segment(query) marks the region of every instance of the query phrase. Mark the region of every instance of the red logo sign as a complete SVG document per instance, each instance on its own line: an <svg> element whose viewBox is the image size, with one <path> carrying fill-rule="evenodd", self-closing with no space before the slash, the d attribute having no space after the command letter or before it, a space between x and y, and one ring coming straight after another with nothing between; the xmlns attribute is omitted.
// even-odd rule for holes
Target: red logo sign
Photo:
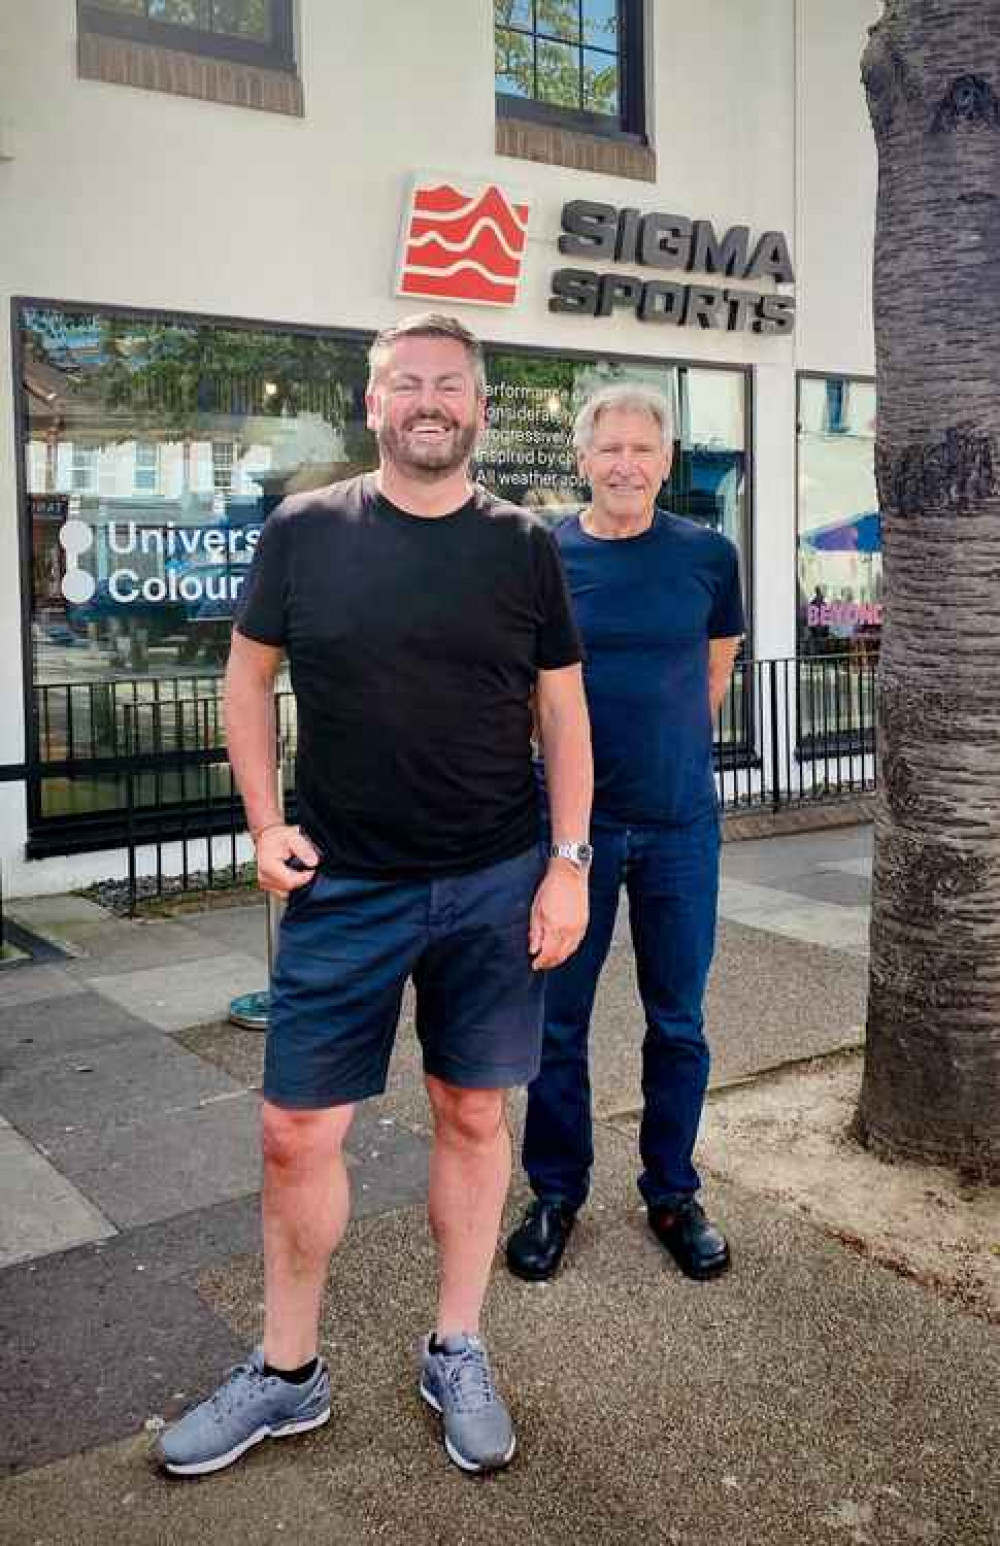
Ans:
<svg viewBox="0 0 1000 1546"><path fill-rule="evenodd" d="M462 185L417 180L412 189L403 230L397 291L400 295L506 307L515 304L526 244L530 202L514 202L495 184Z"/></svg>

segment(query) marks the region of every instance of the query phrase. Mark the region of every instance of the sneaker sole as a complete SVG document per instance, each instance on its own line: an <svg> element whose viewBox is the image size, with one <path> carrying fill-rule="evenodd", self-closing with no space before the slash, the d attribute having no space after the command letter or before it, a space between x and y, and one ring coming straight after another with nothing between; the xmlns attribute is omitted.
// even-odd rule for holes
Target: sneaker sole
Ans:
<svg viewBox="0 0 1000 1546"><path fill-rule="evenodd" d="M309 1432L326 1424L331 1416L331 1408L327 1407L324 1412L313 1418L292 1420L274 1428L265 1426L257 1430L243 1442L224 1454L206 1461L182 1464L162 1459L161 1464L170 1474L182 1476L206 1475L225 1468L232 1464L251 1448L268 1438L281 1438Z"/></svg>
<svg viewBox="0 0 1000 1546"><path fill-rule="evenodd" d="M516 1435L512 1435L510 1446L503 1457L489 1462L476 1462L461 1454L454 1445L445 1430L443 1435L446 1452L453 1463L467 1473L476 1474L484 1471L502 1469L511 1461L516 1449ZM438 1416L443 1418L441 1405L422 1380L420 1386L420 1393L425 1402Z"/></svg>

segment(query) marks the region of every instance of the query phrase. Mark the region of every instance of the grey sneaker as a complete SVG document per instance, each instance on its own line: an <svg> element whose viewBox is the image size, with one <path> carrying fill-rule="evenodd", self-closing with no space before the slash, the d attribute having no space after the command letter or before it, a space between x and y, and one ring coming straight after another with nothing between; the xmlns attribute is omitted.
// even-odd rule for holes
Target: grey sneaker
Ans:
<svg viewBox="0 0 1000 1546"><path fill-rule="evenodd" d="M232 1464L249 1448L269 1437L277 1438L301 1433L323 1426L330 1417L330 1386L327 1368L321 1360L313 1376L303 1385L294 1385L275 1376L263 1375L263 1350L257 1347L245 1363L233 1368L216 1392L162 1432L155 1450L161 1463L170 1473L186 1476L204 1475Z"/></svg>
<svg viewBox="0 0 1000 1546"><path fill-rule="evenodd" d="M510 1461L514 1453L516 1441L510 1415L495 1386L486 1351L480 1339L474 1336L455 1335L442 1338L437 1351L431 1351L429 1337L424 1344L420 1390L422 1397L442 1418L446 1451L456 1465L469 1473L502 1468Z"/></svg>

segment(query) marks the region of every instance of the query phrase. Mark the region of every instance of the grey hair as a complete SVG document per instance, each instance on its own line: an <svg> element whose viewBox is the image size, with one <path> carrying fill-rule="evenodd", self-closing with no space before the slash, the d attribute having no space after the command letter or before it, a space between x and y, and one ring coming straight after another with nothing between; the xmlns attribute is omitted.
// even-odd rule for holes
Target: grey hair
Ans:
<svg viewBox="0 0 1000 1546"><path fill-rule="evenodd" d="M672 416L668 400L664 394L655 388L635 383L620 382L599 389L585 401L576 416L573 429L573 443L577 452L587 452L592 445L598 421L605 412L616 411L645 413L653 418L659 429L665 451L671 447L673 436Z"/></svg>
<svg viewBox="0 0 1000 1546"><path fill-rule="evenodd" d="M486 395L486 374L483 350L479 339L457 318L441 313L425 312L409 316L383 329L378 333L369 350L369 390L373 387L386 365L393 346L398 340L407 337L420 337L448 339L461 343L465 349L473 373L477 395L483 399Z"/></svg>

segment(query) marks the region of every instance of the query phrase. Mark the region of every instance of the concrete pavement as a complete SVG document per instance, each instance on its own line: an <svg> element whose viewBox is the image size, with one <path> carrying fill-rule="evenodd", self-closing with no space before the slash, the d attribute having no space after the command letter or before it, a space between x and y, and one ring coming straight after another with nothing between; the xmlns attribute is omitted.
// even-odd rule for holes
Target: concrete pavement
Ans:
<svg viewBox="0 0 1000 1546"><path fill-rule="evenodd" d="M737 1265L722 1283L691 1285L671 1268L645 1228L634 1185L640 1019L623 916L594 1018L594 1077L599 1143L594 1195L558 1281L530 1288L497 1271L486 1327L520 1430L520 1455L506 1476L471 1483L449 1466L413 1388L414 1351L433 1308L433 1261L423 1213L429 1131L411 1025L403 1027L388 1095L363 1109L350 1136L355 1222L332 1270L322 1334L336 1389L332 1424L309 1439L264 1447L231 1473L195 1484L165 1481L149 1464L147 1429L207 1389L260 1331L256 1109L262 1038L224 1024L229 996L264 984L264 925L259 905L135 924L52 899L14 906L15 916L73 950L62 962L0 969L0 1465L0 1537L4 1542L341 1541L774 1543L927 1541L969 1546L1000 1540L998 1330L854 1255L794 1214L730 1182L709 1198L731 1231ZM726 846L719 950L708 1001L716 1086L861 1040L871 834L853 829Z"/></svg>

